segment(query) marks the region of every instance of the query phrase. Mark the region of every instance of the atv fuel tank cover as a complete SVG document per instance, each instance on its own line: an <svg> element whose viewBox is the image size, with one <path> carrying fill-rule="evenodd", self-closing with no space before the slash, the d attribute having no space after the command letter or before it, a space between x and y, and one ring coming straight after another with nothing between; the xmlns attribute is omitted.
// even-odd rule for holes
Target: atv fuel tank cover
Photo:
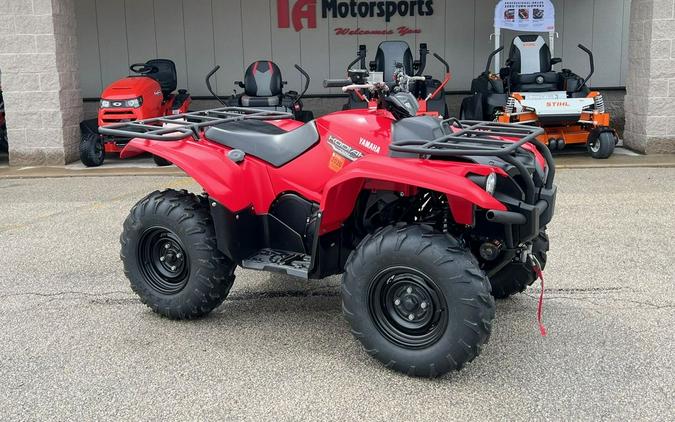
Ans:
<svg viewBox="0 0 675 422"><path fill-rule="evenodd" d="M238 149L234 149L230 151L229 151L227 155L230 160L237 164L242 162L245 158L245 153L242 151Z"/></svg>

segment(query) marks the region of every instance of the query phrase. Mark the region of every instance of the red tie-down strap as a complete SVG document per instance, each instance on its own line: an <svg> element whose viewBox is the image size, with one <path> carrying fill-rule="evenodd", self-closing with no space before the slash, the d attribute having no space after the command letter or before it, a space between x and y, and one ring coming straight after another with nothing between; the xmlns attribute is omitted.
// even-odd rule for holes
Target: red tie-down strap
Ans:
<svg viewBox="0 0 675 422"><path fill-rule="evenodd" d="M547 336L547 330L543 322L543 314L544 292L544 280L543 273L538 261L534 256L532 257L533 269L537 277L537 278L541 280L541 290L538 305L537 314L537 318L540 332L543 337Z"/></svg>

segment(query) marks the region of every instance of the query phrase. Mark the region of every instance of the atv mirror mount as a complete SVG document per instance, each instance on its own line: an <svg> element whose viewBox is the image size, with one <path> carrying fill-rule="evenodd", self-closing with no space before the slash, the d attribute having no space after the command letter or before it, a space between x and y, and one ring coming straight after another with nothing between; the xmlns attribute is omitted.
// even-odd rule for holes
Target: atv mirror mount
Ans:
<svg viewBox="0 0 675 422"><path fill-rule="evenodd" d="M211 84L210 80L215 73L220 69L220 65L216 65L212 71L208 73L205 79L206 84L207 88L214 98L224 106L226 106L226 103L216 94L211 85Z"/></svg>
<svg viewBox="0 0 675 422"><path fill-rule="evenodd" d="M582 82L579 86L576 91L577 92L581 91L581 90L585 84L586 85L594 73L594 57L592 52L588 48L581 44L577 46L583 51L588 54L589 58L590 66L590 72L588 76L582 80Z"/></svg>

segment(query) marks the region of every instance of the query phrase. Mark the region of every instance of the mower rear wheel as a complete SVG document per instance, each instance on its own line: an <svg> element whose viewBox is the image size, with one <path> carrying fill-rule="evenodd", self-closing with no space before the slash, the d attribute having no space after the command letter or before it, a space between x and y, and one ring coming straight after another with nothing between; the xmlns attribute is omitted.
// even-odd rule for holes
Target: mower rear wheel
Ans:
<svg viewBox="0 0 675 422"><path fill-rule="evenodd" d="M366 352L389 368L414 376L434 378L452 370L458 370L479 355L484 344L488 341L495 312L494 300L490 294L490 284L474 257L453 238L424 225L402 225L388 226L365 238L350 256L346 265L342 285L343 314L349 323L353 334L361 343Z"/></svg>
<svg viewBox="0 0 675 422"><path fill-rule="evenodd" d="M215 230L209 209L200 198L185 191L166 190L153 192L135 205L126 219L121 237L121 255L125 274L129 280L133 291L140 297L141 301L155 312L171 319L190 319L204 316L221 304L227 296L233 283L235 265L217 249Z"/></svg>
<svg viewBox="0 0 675 422"><path fill-rule="evenodd" d="M593 158L600 159L605 159L611 156L614 152L615 146L618 142L616 135L612 132L602 132L593 140L589 140L587 146L588 150Z"/></svg>
<svg viewBox="0 0 675 422"><path fill-rule="evenodd" d="M80 158L83 164L88 167L96 167L102 165L105 159L105 150L103 141L100 135L89 132L82 134L79 148Z"/></svg>
<svg viewBox="0 0 675 422"><path fill-rule="evenodd" d="M522 292L536 280L536 276L532 268L531 263L512 262L490 278L492 289L492 295L498 299L504 299L514 294ZM549 237L543 229L534 241L532 251L539 262L543 270L546 264L549 247Z"/></svg>
<svg viewBox="0 0 675 422"><path fill-rule="evenodd" d="M173 163L159 156L155 155L153 155L153 160L157 166L161 167L173 165L171 164Z"/></svg>

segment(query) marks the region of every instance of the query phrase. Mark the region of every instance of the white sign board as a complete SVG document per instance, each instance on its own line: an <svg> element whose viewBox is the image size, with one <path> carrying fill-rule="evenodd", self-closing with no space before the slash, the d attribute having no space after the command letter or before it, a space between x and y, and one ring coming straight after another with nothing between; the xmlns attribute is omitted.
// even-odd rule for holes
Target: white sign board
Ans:
<svg viewBox="0 0 675 422"><path fill-rule="evenodd" d="M517 31L544 32L553 32L555 29L555 10L551 0L501 0L496 7L495 12L495 21L494 25L496 29L507 29Z"/></svg>

